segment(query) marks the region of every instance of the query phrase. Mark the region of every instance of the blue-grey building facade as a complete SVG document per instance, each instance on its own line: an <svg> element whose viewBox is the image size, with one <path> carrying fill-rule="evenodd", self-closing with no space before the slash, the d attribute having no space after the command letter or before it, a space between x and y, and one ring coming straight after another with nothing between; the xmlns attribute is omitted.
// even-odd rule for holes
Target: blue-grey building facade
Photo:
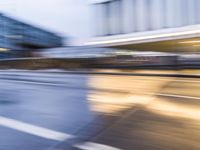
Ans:
<svg viewBox="0 0 200 150"><path fill-rule="evenodd" d="M95 28L93 33L97 36L103 36L121 34L144 32L148 31L164 29L169 28L174 28L193 25L200 24L200 0L91 0L94 17L93 17Z"/></svg>
<svg viewBox="0 0 200 150"><path fill-rule="evenodd" d="M49 48L58 47L62 46L62 37L59 36L55 34L28 24L9 17L4 15L5 14L0 14L0 51L5 52L7 51L12 52L16 52L23 51L24 53L28 51L43 48Z"/></svg>

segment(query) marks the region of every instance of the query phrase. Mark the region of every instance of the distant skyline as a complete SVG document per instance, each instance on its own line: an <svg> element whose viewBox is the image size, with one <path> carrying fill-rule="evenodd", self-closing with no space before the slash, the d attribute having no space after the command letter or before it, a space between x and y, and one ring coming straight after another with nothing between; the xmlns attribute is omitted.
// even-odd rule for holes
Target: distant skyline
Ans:
<svg viewBox="0 0 200 150"><path fill-rule="evenodd" d="M90 9L87 0L1 0L0 3L0 12L5 13L5 14L20 20L45 29L59 34L63 36L68 36L74 38L76 38L81 41L90 37L91 36L90 17Z"/></svg>

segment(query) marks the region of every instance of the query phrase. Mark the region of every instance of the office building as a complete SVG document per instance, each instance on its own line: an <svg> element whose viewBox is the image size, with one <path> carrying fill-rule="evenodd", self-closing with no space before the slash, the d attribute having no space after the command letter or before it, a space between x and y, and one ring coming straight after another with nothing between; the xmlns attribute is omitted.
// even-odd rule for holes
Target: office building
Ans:
<svg viewBox="0 0 200 150"><path fill-rule="evenodd" d="M151 43L151 45L160 44L167 41L167 45L173 45L178 43L182 43L186 42L185 39L191 41L195 39L195 45L199 42L199 46L200 44L199 36L200 30L200 0L91 0L91 4L93 15L92 19L94 23L94 38L85 43L88 45L93 45L116 46L124 48L140 49L141 45L145 50L150 45L142 46L142 44L146 43ZM163 45L157 45L157 50L159 47L163 47ZM178 40L174 43L172 43L172 40ZM198 47L194 45L195 49L199 49ZM183 49L182 46L177 49ZM169 46L167 49L171 49ZM189 42L190 44L193 42Z"/></svg>
<svg viewBox="0 0 200 150"><path fill-rule="evenodd" d="M1 51L0 55L6 52L16 53L20 52L21 54L24 53L24 54L29 51L42 48L47 48L58 47L62 46L62 37L59 36L55 34L44 30L26 23L17 20L4 15L5 14L0 14L0 51Z"/></svg>

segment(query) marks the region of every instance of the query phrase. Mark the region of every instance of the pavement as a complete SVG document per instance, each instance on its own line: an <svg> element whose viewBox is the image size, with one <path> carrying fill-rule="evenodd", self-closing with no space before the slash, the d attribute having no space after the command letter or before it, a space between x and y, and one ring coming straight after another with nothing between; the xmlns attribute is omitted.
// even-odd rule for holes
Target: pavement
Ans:
<svg viewBox="0 0 200 150"><path fill-rule="evenodd" d="M124 75L90 74L66 73L57 71L53 73L48 71L10 71L2 70L0 73L0 114L0 150L13 150L17 149L40 150L113 150L117 150L121 149L126 150L199 150L200 148L200 91L200 78L167 76L136 76ZM168 74L173 72L158 71L157 74Z"/></svg>

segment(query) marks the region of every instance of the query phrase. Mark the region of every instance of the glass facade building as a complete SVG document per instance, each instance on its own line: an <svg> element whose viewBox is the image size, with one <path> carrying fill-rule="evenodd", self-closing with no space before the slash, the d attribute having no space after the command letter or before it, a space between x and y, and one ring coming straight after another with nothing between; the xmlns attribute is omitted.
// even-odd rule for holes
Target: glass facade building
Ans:
<svg viewBox="0 0 200 150"><path fill-rule="evenodd" d="M11 51L30 50L42 48L47 48L58 47L62 46L62 37L59 36L55 34L44 30L33 26L22 22L4 15L0 13L0 51L4 51L7 50Z"/></svg>
<svg viewBox="0 0 200 150"><path fill-rule="evenodd" d="M150 31L168 28L174 28L188 26L198 24L200 24L200 0L92 0L93 13L97 16L94 18L95 22L94 34L97 36L103 36L129 33Z"/></svg>

